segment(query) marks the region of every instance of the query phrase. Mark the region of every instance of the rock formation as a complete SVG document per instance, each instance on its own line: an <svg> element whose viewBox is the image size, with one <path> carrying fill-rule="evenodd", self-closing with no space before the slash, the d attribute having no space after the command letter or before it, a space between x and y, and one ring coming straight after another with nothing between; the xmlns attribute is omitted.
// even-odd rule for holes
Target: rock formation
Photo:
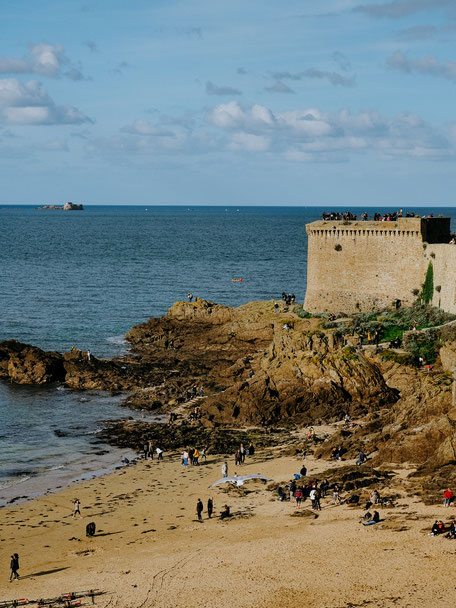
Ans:
<svg viewBox="0 0 456 608"><path fill-rule="evenodd" d="M0 377L18 383L41 384L59 381L74 389L103 389L129 392L127 403L133 407L189 413L184 404L185 392L204 386L204 397L197 399L201 432L208 433L221 425L241 428L249 425L292 429L304 425L341 421L345 413L362 420L362 425L338 430L328 441L316 445L316 457L328 458L335 445L342 445L347 455L353 457L361 449L371 455L375 466L384 463L413 462L425 473L456 462L456 390L452 375L456 365L456 328L451 324L439 329L440 358L430 371L418 367L385 357L373 347L363 350L342 344L333 330L322 330L320 318L301 318L282 302L275 313L274 302L252 302L237 309L201 301L176 303L163 318L150 320L134 327L127 334L132 352L118 360L87 359L86 352L48 353L38 348L11 340L0 344ZM117 427L115 432L124 446L130 437L134 443L146 430ZM188 431L177 434L173 445L188 436Z"/></svg>

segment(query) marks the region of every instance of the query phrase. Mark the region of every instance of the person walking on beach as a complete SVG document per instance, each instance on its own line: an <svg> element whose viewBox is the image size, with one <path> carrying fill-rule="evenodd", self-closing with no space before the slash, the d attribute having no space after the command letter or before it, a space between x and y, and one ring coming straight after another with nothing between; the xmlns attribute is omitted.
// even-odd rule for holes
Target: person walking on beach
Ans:
<svg viewBox="0 0 456 608"><path fill-rule="evenodd" d="M212 518L213 508L213 497L209 498L207 502L207 506L208 518L210 519Z"/></svg>
<svg viewBox="0 0 456 608"><path fill-rule="evenodd" d="M337 484L335 484L333 490L334 504L340 504L340 500L339 487Z"/></svg>
<svg viewBox="0 0 456 608"><path fill-rule="evenodd" d="M228 477L228 465L226 461L222 464L222 475L224 478Z"/></svg>
<svg viewBox="0 0 456 608"><path fill-rule="evenodd" d="M157 456L159 461L162 460L163 460L163 450L161 448L157 447L156 450Z"/></svg>
<svg viewBox="0 0 456 608"><path fill-rule="evenodd" d="M203 504L200 498L199 498L197 503L196 510L198 518L198 521L202 521Z"/></svg>
<svg viewBox="0 0 456 608"><path fill-rule="evenodd" d="M19 556L16 552L15 554L11 555L10 567L11 571L9 580L10 582L13 580L18 580L19 578L18 572L19 568Z"/></svg>
<svg viewBox="0 0 456 608"><path fill-rule="evenodd" d="M182 465L185 467L189 466L188 465L189 454L188 453L185 449L182 455Z"/></svg>
<svg viewBox="0 0 456 608"><path fill-rule="evenodd" d="M245 461L246 451L245 447L243 443L240 444L240 448L241 462L244 463Z"/></svg>
<svg viewBox="0 0 456 608"><path fill-rule="evenodd" d="M148 443L144 443L143 448L144 455L144 459L146 460L148 459L149 449L149 445Z"/></svg>
<svg viewBox="0 0 456 608"><path fill-rule="evenodd" d="M148 442L148 454L153 461L154 456L153 455L154 452L153 443L150 439Z"/></svg>
<svg viewBox="0 0 456 608"><path fill-rule="evenodd" d="M75 498L73 502L74 511L73 512L73 519L75 519L77 514L79 514L79 517L82 518L82 516L80 510L80 502L78 498Z"/></svg>

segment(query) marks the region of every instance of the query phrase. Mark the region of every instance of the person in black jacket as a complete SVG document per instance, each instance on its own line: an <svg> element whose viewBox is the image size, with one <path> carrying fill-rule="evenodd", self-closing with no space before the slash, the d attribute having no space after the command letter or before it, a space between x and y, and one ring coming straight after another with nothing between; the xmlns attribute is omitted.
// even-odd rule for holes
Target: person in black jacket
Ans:
<svg viewBox="0 0 456 608"><path fill-rule="evenodd" d="M203 504L200 498L198 500L196 509L198 517L198 521L202 521Z"/></svg>
<svg viewBox="0 0 456 608"><path fill-rule="evenodd" d="M19 555L16 553L11 556L11 560L10 565L11 570L10 579L9 577L10 583L13 579L18 581L19 577L18 573L19 567Z"/></svg>
<svg viewBox="0 0 456 608"><path fill-rule="evenodd" d="M209 519L211 519L213 511L213 499L211 498L209 498L207 504L207 510Z"/></svg>

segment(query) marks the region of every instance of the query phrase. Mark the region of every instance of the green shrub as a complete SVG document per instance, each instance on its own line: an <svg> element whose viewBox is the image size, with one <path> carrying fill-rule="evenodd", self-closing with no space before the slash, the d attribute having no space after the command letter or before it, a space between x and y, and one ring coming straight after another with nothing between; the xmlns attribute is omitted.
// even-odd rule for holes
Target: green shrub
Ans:
<svg viewBox="0 0 456 608"><path fill-rule="evenodd" d="M293 308L293 313L295 313L298 317L303 318L311 318L312 314L305 310L304 309L302 304L299 304Z"/></svg>
<svg viewBox="0 0 456 608"><path fill-rule="evenodd" d="M382 360L387 361L393 361L402 365L412 365L416 363L415 358L409 353L398 353L388 349L381 352L381 356Z"/></svg>
<svg viewBox="0 0 456 608"><path fill-rule="evenodd" d="M423 285L422 294L422 300L424 304L429 304L432 300L434 291L433 266L432 262L429 263L426 274L425 281Z"/></svg>

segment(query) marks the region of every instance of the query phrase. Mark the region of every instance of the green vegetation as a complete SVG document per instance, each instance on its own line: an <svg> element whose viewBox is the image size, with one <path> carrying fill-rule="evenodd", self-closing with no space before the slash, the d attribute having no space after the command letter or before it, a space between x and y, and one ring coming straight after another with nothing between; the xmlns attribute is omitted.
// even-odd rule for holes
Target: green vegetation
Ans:
<svg viewBox="0 0 456 608"><path fill-rule="evenodd" d="M413 365L415 362L413 355L410 353L398 353L394 351L390 350L384 350L381 354L381 358L385 361L393 361L398 363L402 365Z"/></svg>
<svg viewBox="0 0 456 608"><path fill-rule="evenodd" d="M434 363L437 358L439 349L443 344L440 338L439 331L436 329L431 329L423 333L414 334L408 338L405 347L417 361L420 357L427 363Z"/></svg>
<svg viewBox="0 0 456 608"><path fill-rule="evenodd" d="M304 309L302 304L297 304L293 309L293 313L297 315L298 317L303 318L311 318L312 314L305 310Z"/></svg>
<svg viewBox="0 0 456 608"><path fill-rule="evenodd" d="M456 315L449 314L435 307L416 302L414 305L408 308L400 308L396 310L386 309L379 312L374 312L358 313L353 316L353 322L345 328L345 332L354 335L363 334L365 337L369 331L372 336L377 329L380 333L380 341L385 342L390 341L396 338L402 338L404 331L408 331L413 327L420 329L438 326L456 319ZM426 351L427 356L422 358L428 360L430 354L424 344L417 345L413 345L413 351L415 355L419 351Z"/></svg>
<svg viewBox="0 0 456 608"><path fill-rule="evenodd" d="M425 281L423 285L421 297L423 303L428 305L432 301L434 290L434 280L433 265L430 261L426 273Z"/></svg>

